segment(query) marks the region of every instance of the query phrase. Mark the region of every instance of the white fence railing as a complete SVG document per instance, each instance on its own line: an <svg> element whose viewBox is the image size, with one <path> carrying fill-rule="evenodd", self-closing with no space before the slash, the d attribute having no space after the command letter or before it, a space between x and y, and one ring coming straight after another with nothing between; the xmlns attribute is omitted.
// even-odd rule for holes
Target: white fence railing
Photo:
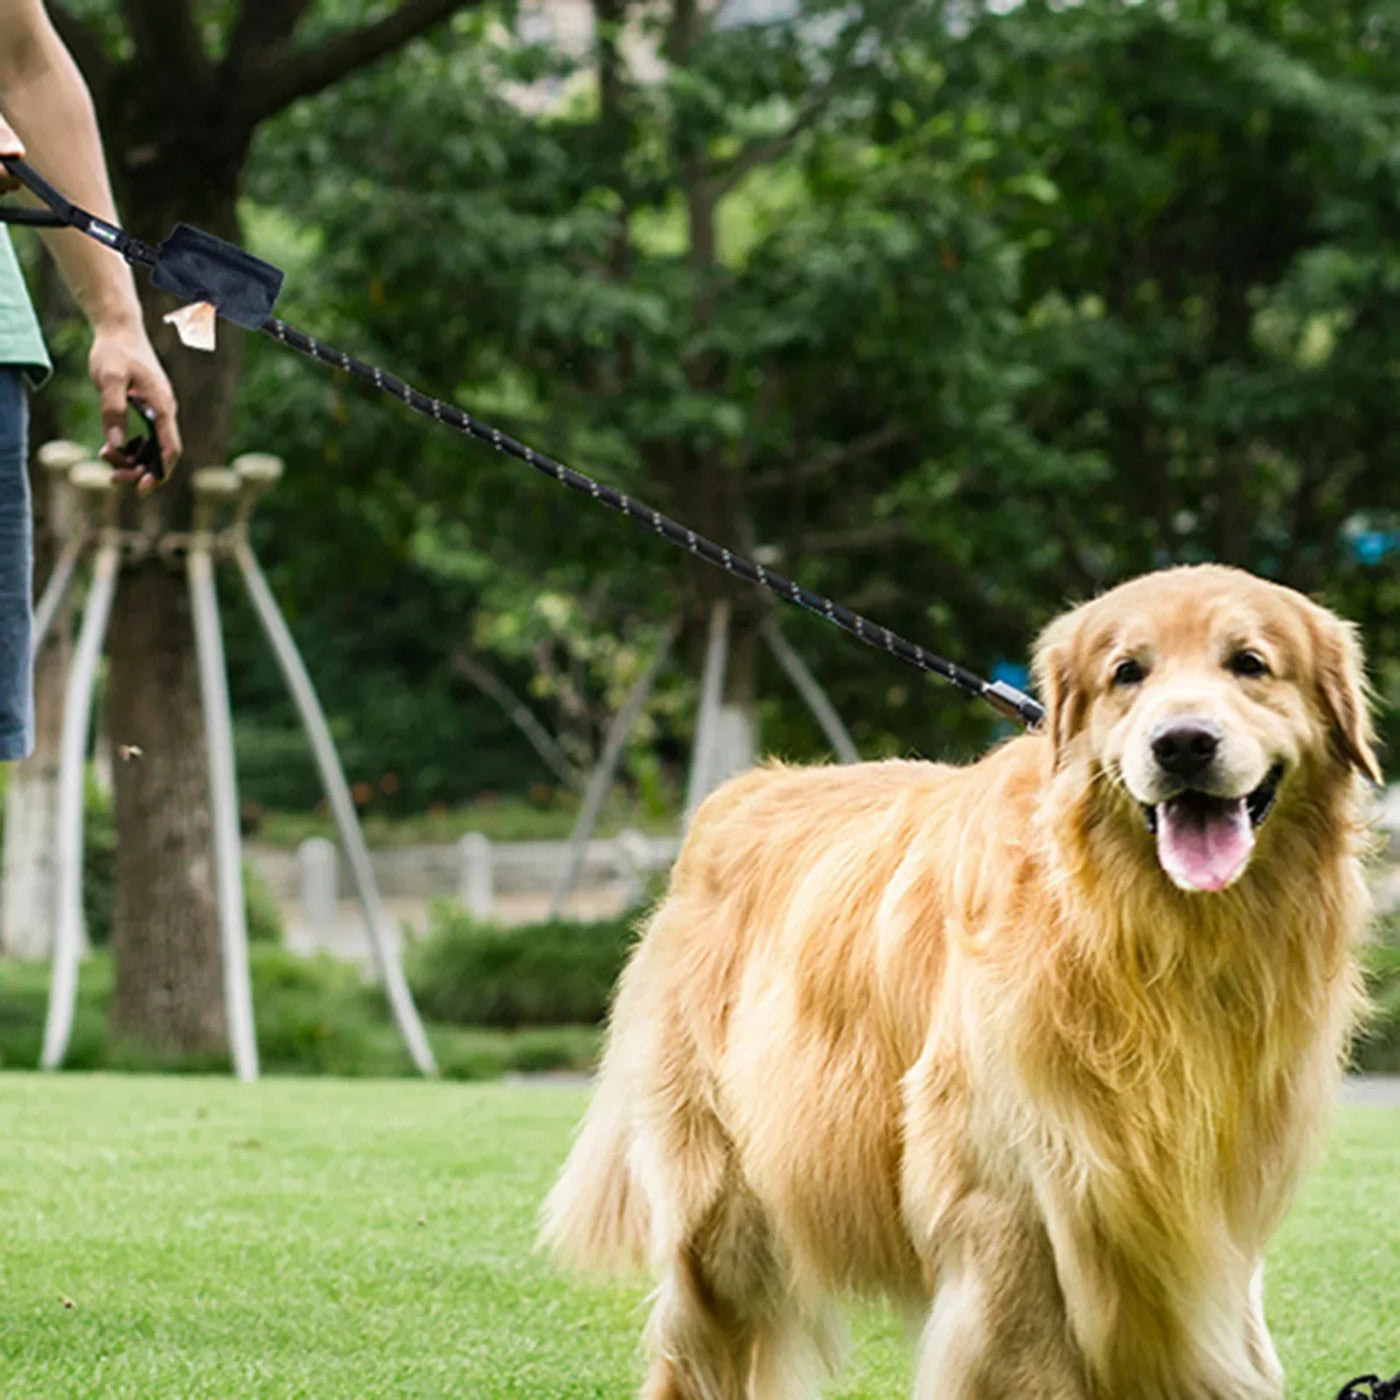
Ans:
<svg viewBox="0 0 1400 1400"><path fill-rule="evenodd" d="M496 842L474 832L453 843L380 849L370 852L375 878L382 895L390 900L429 900L456 897L476 918L492 917L499 895L544 894L552 891L568 861L568 841ZM310 925L328 925L336 919L340 903L352 894L338 849L329 839L314 836L293 850L250 844L246 853L272 895L283 905L297 904ZM670 867L679 847L678 837L652 837L631 829L614 838L589 842L578 886L608 886L618 890L623 906L639 901L651 876Z"/></svg>

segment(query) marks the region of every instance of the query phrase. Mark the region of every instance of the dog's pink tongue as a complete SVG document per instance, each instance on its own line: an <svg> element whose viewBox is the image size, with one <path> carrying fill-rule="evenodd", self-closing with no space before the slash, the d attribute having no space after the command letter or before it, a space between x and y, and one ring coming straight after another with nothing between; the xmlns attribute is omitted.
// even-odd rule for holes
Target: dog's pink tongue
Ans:
<svg viewBox="0 0 1400 1400"><path fill-rule="evenodd" d="M1157 807L1159 862L1179 888L1207 892L1223 890L1242 872L1252 851L1254 836L1245 801L1205 803L1188 799L1177 799Z"/></svg>

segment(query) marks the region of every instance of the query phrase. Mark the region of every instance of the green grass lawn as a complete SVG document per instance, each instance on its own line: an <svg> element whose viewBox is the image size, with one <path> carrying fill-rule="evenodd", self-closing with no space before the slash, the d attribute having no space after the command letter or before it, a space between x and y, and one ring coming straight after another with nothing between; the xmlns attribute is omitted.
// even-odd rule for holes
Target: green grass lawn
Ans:
<svg viewBox="0 0 1400 1400"><path fill-rule="evenodd" d="M253 1088L213 1079L2 1074L0 1397L4 1400L248 1400L257 1397L369 1400L373 1397L628 1397L637 1379L643 1289L567 1280L531 1253L534 1211L564 1152L584 1099L576 1088L273 1079ZM1268 1307L1291 1380L1290 1396L1329 1400L1353 1373L1400 1368L1400 1110L1352 1109L1342 1114L1325 1161L1273 1252ZM873 1310L857 1318L855 1363L833 1394L894 1400L908 1393L908 1356L899 1324Z"/></svg>

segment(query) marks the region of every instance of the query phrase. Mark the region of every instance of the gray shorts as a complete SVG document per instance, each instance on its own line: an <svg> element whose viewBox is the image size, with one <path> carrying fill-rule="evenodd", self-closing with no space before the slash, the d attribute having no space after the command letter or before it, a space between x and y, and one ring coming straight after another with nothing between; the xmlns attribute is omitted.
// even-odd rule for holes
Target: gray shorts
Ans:
<svg viewBox="0 0 1400 1400"><path fill-rule="evenodd" d="M18 368L0 366L0 762L24 758L32 751L34 740L33 683L31 653L33 553L33 524L27 464L27 408L24 375Z"/></svg>

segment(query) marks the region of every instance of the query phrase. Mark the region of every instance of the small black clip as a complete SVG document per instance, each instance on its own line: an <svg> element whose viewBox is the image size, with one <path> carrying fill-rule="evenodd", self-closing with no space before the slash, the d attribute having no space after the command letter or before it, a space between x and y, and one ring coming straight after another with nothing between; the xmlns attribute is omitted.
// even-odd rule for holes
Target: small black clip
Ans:
<svg viewBox="0 0 1400 1400"><path fill-rule="evenodd" d="M145 431L127 440L122 449L122 454L130 466L142 469L161 481L166 478L162 454L156 431L156 412L136 399L132 398L127 400L129 409L137 414L144 424Z"/></svg>

